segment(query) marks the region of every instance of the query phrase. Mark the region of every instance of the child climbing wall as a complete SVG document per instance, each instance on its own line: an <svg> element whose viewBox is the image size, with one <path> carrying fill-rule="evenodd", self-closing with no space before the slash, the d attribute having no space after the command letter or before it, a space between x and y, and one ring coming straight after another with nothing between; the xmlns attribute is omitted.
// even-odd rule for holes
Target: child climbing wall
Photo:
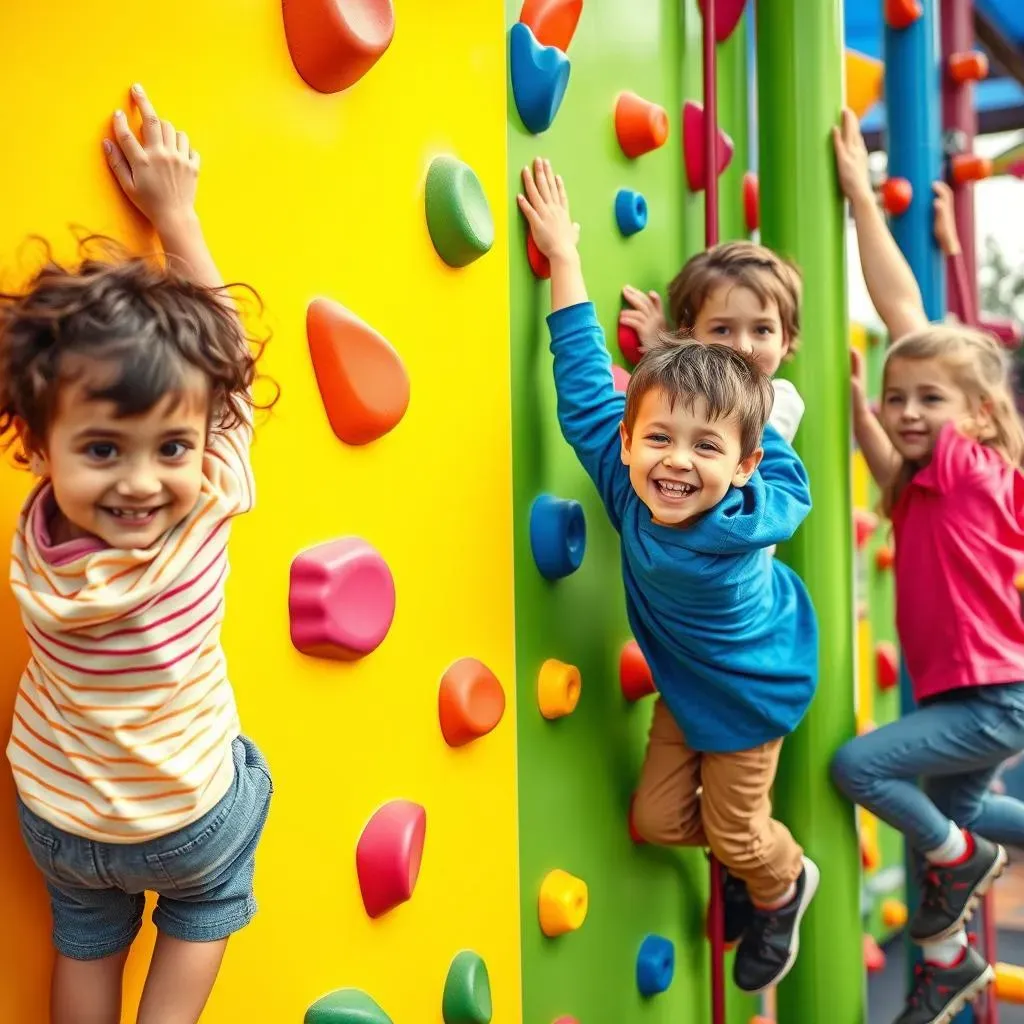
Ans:
<svg viewBox="0 0 1024 1024"><path fill-rule="evenodd" d="M446 972L459 950L475 950L487 965L496 1020L520 1020L513 676L511 509L505 175L505 50L501 10L465 0L452 0L442 46L429 8L401 4L394 39L379 61L343 92L319 92L300 77L289 54L280 0L185 0L150 11L121 0L86 5L59 0L47 5L5 5L0 13L0 39L15 40L0 67L0 115L19 152L0 163L0 277L14 288L37 257L20 245L30 232L47 236L61 256L72 255L71 222L145 248L153 244L116 194L99 145L115 108L127 106L127 86L140 79L167 116L188 127L203 164L199 203L207 235L227 276L252 282L263 295L273 336L264 365L283 390L272 418L258 421L253 456L258 487L257 510L233 534L225 645L242 714L272 763L277 793L256 870L261 912L252 927L233 941L203 1022L298 1021L321 995L338 988L361 988L395 1021L439 1020ZM351 662L299 654L289 632L289 569L299 552L345 536L362 537L387 563L397 596L394 620L377 650ZM315 297L336 301L379 331L398 351L412 387L408 411L389 434L367 445L344 444L331 428L312 367L306 333L307 306ZM12 786L7 768L0 772L0 1022L45 1020L49 946L46 896L17 837ZM425 847L418 880L410 902L370 919L357 884L355 844L372 813L392 799L410 800L426 809ZM509 705L494 731L459 749L446 744L438 722L438 688L447 667L464 656L480 659L504 686ZM426 170L435 156L451 154L474 169L483 192L475 197L465 176L441 180L440 202L491 204L494 245L458 236L443 243L480 258L459 270L445 264L432 244L425 211ZM7 584L0 591L0 729L6 739L15 686L27 655ZM30 478L5 464L0 470L0 546L5 551ZM125 1020L132 1015L153 935L149 925L129 970ZM384 9L388 3L340 0L340 8ZM291 12L318 6L290 0Z"/></svg>

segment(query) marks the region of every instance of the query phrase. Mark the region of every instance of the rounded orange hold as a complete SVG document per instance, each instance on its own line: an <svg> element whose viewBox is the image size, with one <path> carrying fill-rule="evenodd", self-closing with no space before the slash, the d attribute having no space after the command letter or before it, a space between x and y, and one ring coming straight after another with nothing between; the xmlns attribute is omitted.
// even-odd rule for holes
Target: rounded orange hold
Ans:
<svg viewBox="0 0 1024 1024"><path fill-rule="evenodd" d="M581 694L581 677L579 669L575 666L555 659L547 659L542 665L538 675L537 692L538 705L543 716L549 720L567 716L575 710Z"/></svg>
<svg viewBox="0 0 1024 1024"><path fill-rule="evenodd" d="M618 95L615 111L615 132L620 145L627 158L635 158L663 146L668 137L669 129L668 116L664 108L628 90Z"/></svg>
<svg viewBox="0 0 1024 1024"><path fill-rule="evenodd" d="M1024 572L1015 576L1014 581L1014 585L1018 592L1024 593Z"/></svg>
<svg viewBox="0 0 1024 1024"><path fill-rule="evenodd" d="M887 928L900 928L904 926L908 919L908 910L906 904L894 898L884 900L881 906L881 915L883 923Z"/></svg>
<svg viewBox="0 0 1024 1024"><path fill-rule="evenodd" d="M410 397L410 383L403 363L395 350L386 340L347 309L334 301L320 298L310 303L307 312L307 335L314 371L331 427L338 438L347 444L362 445L376 440L394 428L404 416Z"/></svg>
<svg viewBox="0 0 1024 1024"><path fill-rule="evenodd" d="M631 640L624 645L620 656L619 671L621 688L625 699L632 702L656 692L656 690L651 671L642 652L635 640Z"/></svg>
<svg viewBox="0 0 1024 1024"><path fill-rule="evenodd" d="M989 75L989 64L987 56L982 51L967 51L951 54L948 60L949 73L952 80L959 84L982 81Z"/></svg>
<svg viewBox="0 0 1024 1024"><path fill-rule="evenodd" d="M551 267L549 259L539 250L530 231L527 231L526 242L527 258L533 274L539 279L549 279L551 275Z"/></svg>
<svg viewBox="0 0 1024 1024"><path fill-rule="evenodd" d="M876 550L875 561L876 567L878 571L885 571L890 569L894 566L895 556L893 550L887 546L881 546Z"/></svg>
<svg viewBox="0 0 1024 1024"><path fill-rule="evenodd" d="M518 20L530 28L538 42L544 46L555 46L563 52L567 51L576 29L583 8L583 0L525 0Z"/></svg>
<svg viewBox="0 0 1024 1024"><path fill-rule="evenodd" d="M283 0L282 6L286 40L293 63L300 76L312 88L323 93L335 93L348 88L365 75L387 50L394 36L395 22L392 0Z"/></svg>
<svg viewBox="0 0 1024 1024"><path fill-rule="evenodd" d="M488 667L475 658L467 657L458 660L445 671L440 684L438 702L439 722L445 741L452 747L462 746L492 731L499 723L504 713L506 700L503 689L498 679Z"/></svg>
<svg viewBox="0 0 1024 1024"><path fill-rule="evenodd" d="M985 179L992 176L993 170L992 160L970 153L961 153L952 156L950 162L951 177L955 185L961 185Z"/></svg>
<svg viewBox="0 0 1024 1024"><path fill-rule="evenodd" d="M919 0L885 0L884 14L886 23L895 30L905 29L922 17L923 9Z"/></svg>
<svg viewBox="0 0 1024 1024"><path fill-rule="evenodd" d="M885 179L880 190L883 208L892 216L902 215L910 207L913 197L913 188L907 179L899 177Z"/></svg>

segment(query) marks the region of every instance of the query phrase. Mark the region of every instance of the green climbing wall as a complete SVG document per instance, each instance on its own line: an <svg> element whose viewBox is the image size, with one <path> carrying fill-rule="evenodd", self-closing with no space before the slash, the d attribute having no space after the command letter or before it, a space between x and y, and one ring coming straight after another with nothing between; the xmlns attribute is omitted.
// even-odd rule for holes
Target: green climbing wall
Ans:
<svg viewBox="0 0 1024 1024"><path fill-rule="evenodd" d="M709 1018L708 954L703 932L707 867L702 853L633 846L627 833L627 810L644 752L652 702L626 705L618 688L618 656L630 636L624 613L618 546L593 487L558 431L545 316L549 310L549 284L533 279L525 257L525 231L514 202L521 167L537 155L547 156L565 177L575 219L582 224L581 250L588 287L618 363L615 329L623 284L662 290L688 256L703 246L703 202L687 192L681 155L680 114L683 99L701 100L701 20L694 0L606 0L587 4L568 52L572 68L567 94L552 128L538 137L524 130L509 91L509 206L512 218L510 271L512 359L521 873L523 933L524 1021L546 1024L567 1013L583 1022L700 1022ZM579 500L586 510L588 538L584 564L573 576L551 584L534 567L528 538L529 506L542 491ZM722 238L739 237L742 228L741 179L747 164L745 28L720 48L721 124L738 145L732 166L721 180ZM670 137L665 146L632 162L622 155L612 126L615 100L621 90L632 90L669 111ZM537 925L537 895L542 878L557 867L583 878L589 886L589 916L580 931L548 940ZM536 708L536 677L547 657L575 664L582 672L582 697L572 716L547 722ZM677 964L674 982L668 992L645 1001L635 989L635 961L640 942L651 931L675 941ZM618 188L638 189L649 202L649 226L627 240L618 234L612 209ZM733 991L729 995L730 1021L747 1021L755 1002ZM509 26L519 17L519 0L506 0Z"/></svg>

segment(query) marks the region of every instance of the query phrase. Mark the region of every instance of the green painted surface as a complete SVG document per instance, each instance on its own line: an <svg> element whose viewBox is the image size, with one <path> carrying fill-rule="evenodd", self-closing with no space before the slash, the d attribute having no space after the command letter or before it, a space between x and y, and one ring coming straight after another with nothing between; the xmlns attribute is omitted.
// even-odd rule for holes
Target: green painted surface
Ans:
<svg viewBox="0 0 1024 1024"><path fill-rule="evenodd" d="M817 898L804 921L800 958L778 993L779 1020L862 1024L866 1011L859 905L860 864L853 809L832 787L827 769L834 750L855 733L849 401L849 365L842 210L829 132L839 115L842 95L842 14L840 0L761 0L758 6L758 75L762 241L797 262L804 273L803 349L787 371L806 401L806 413L795 443L810 477L815 511L782 554L805 579L817 609L821 632L820 691L803 724L785 743L776 791L776 810L820 866L822 879Z"/></svg>
<svg viewBox="0 0 1024 1024"><path fill-rule="evenodd" d="M521 872L523 930L524 1022L547 1024L568 1013L584 1022L701 1022L709 1019L708 952L704 937L707 867L703 853L633 846L627 832L627 810L643 758L651 703L628 706L618 692L618 654L630 635L624 613L618 544L594 489L558 431L545 316L549 309L549 285L533 279L525 257L525 229L514 203L521 167L536 155L547 156L565 177L575 218L582 224L581 250L589 289L618 361L615 332L622 285L661 289L703 243L703 202L687 193L681 155L680 114L683 98L701 99L700 20L694 0L604 0L586 5L569 53L572 69L567 94L551 130L535 138L523 129L509 95L509 208L513 221L510 268L512 357ZM546 583L531 560L528 535L529 506L541 491L581 500L587 516L587 551L582 567L567 579ZM614 136L613 113L617 94L626 88L663 105L670 114L670 137L665 146L632 162L624 157ZM589 914L581 930L555 939L544 938L537 924L537 894L544 874L557 867L583 878L589 886ZM542 661L550 656L579 666L583 679L580 703L573 715L549 723L536 706L536 677ZM650 999L641 998L635 986L636 956L645 934L659 933L675 941L677 969L670 990ZM618 234L613 213L614 193L625 186L646 196L650 213L647 229L625 240ZM730 1021L739 1024L755 1013L755 1001L732 990L729 995ZM742 46L720 47L723 83L741 77L729 63L742 58ZM723 203L739 207L741 167L729 195L723 186ZM519 17L519 0L506 0L507 24ZM740 224L733 209L722 223ZM740 142L746 130L728 126ZM747 117L736 103L731 118Z"/></svg>

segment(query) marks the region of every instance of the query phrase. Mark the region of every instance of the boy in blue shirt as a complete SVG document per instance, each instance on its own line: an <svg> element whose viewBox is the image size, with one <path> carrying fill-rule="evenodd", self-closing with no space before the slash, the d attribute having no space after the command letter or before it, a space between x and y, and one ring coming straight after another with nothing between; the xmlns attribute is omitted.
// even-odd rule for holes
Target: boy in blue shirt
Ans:
<svg viewBox="0 0 1024 1024"><path fill-rule="evenodd" d="M773 396L771 381L754 361L724 345L693 343L656 348L638 363L624 397L614 390L609 353L585 287L564 184L543 159L523 171L524 193L517 198L538 247L551 263L552 313L548 319L561 430L596 485L621 542L628 618L660 691L633 820L643 836L680 845L708 846L727 868L726 938L742 938L734 965L735 982L744 991L757 992L777 983L789 972L798 952L800 921L816 890L820 874L784 826L771 817L770 794L783 738L797 726L813 697L817 681L817 623L806 588L794 571L770 557L770 546L790 538L811 508L806 471L789 445L768 422Z"/></svg>

